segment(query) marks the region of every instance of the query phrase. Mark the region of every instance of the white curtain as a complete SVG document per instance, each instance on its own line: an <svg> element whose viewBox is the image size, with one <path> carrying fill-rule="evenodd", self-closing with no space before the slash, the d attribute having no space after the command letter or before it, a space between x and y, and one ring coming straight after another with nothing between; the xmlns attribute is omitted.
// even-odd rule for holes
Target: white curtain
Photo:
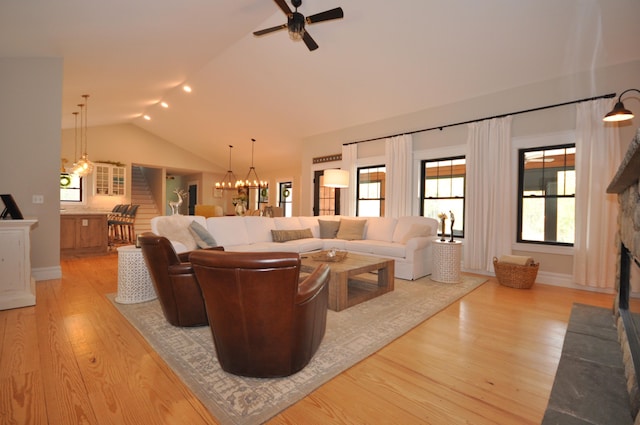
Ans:
<svg viewBox="0 0 640 425"><path fill-rule="evenodd" d="M511 192L513 176L511 164L511 126L512 116L468 124L466 165L467 169L465 207L464 265L466 269L493 271L493 257L511 253L511 245L515 236L512 206L513 198Z"/></svg>
<svg viewBox="0 0 640 425"><path fill-rule="evenodd" d="M337 190L341 190L341 210L339 213L346 216L355 216L356 208L356 197L357 169L356 165L357 159L357 144L342 145L342 170L349 170L349 187L344 189L335 189Z"/></svg>
<svg viewBox="0 0 640 425"><path fill-rule="evenodd" d="M601 118L612 108L613 99L599 99L594 101L582 102L577 105L576 132L576 158L575 233L573 275L575 284L603 288L614 288L616 269L616 238L618 207L617 196L605 192L621 161L621 151L617 126L605 125Z"/></svg>
<svg viewBox="0 0 640 425"><path fill-rule="evenodd" d="M411 176L412 170L412 136L407 134L393 137L385 139L386 173L385 202L385 217L394 217L411 216L412 182Z"/></svg>

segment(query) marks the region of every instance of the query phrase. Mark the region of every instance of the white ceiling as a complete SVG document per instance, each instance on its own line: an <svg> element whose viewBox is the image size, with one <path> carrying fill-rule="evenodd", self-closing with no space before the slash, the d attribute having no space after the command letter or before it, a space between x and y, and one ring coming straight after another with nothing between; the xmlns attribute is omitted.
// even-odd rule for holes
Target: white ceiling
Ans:
<svg viewBox="0 0 640 425"><path fill-rule="evenodd" d="M257 138L255 167L263 171L278 168L288 153L299 159L301 140L314 135L388 118L548 79L640 59L640 0L631 0L327 0L304 0L299 12L307 15L342 6L345 18L306 26L320 48L310 53L302 42L294 43L283 30L256 39L251 32L287 22L286 17L272 0L56 0L1 0L0 5L0 57L56 56L64 58L63 109L62 128L73 128L73 114L84 93L90 93L89 126L129 122L208 159L226 171L229 157L228 144L234 144L235 169L250 157L251 138ZM185 82L193 86L193 93L185 94L180 87ZM166 111L157 104L162 99L171 105ZM140 117L144 112L153 117L149 123Z"/></svg>

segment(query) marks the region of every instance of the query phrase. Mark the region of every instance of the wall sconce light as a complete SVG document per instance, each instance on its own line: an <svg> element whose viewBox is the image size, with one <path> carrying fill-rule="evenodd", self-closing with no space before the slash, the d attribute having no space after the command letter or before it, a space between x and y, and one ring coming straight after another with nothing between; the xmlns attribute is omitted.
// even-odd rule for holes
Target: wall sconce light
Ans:
<svg viewBox="0 0 640 425"><path fill-rule="evenodd" d="M629 89L622 92L619 97L618 101L610 112L605 115L602 121L609 122L616 122L629 120L635 117L632 112L624 107L624 105L621 100L623 95L628 92L633 91L640 93L640 90L636 89Z"/></svg>
<svg viewBox="0 0 640 425"><path fill-rule="evenodd" d="M349 173L347 170L335 169L326 169L323 174L324 177L323 182L323 186L327 187L340 188L345 188L349 187Z"/></svg>

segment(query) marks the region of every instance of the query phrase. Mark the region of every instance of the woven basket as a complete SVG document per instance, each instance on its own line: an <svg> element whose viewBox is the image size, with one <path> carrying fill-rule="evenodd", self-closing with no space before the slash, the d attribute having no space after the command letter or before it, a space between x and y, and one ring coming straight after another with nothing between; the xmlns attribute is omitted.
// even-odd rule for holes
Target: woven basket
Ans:
<svg viewBox="0 0 640 425"><path fill-rule="evenodd" d="M493 261L496 277L499 283L504 286L521 289L528 289L532 287L536 279L539 267L539 263L534 263L530 265L521 265L499 262L495 256Z"/></svg>

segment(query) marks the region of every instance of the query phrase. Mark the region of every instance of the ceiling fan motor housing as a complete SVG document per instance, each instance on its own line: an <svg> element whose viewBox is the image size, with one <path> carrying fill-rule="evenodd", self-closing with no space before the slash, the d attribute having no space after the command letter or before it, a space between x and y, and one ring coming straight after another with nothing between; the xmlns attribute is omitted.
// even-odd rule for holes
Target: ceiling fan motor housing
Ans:
<svg viewBox="0 0 640 425"><path fill-rule="evenodd" d="M293 12L291 16L288 19L288 30L291 36L297 40L300 40L304 34L305 28L305 19L303 15L298 12Z"/></svg>

